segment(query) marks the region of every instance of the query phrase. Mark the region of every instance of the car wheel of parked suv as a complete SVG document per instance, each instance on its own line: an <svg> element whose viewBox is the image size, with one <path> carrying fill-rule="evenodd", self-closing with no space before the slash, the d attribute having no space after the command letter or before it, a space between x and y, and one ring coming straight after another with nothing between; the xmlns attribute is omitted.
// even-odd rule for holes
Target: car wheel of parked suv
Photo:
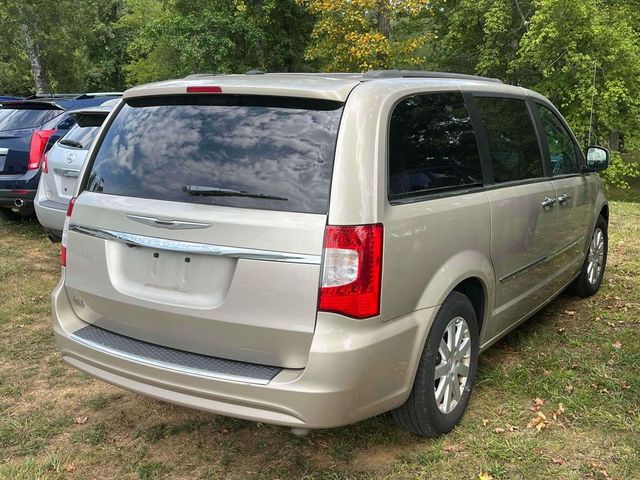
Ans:
<svg viewBox="0 0 640 480"><path fill-rule="evenodd" d="M570 290L576 295L582 297L586 297L594 295L599 289L602 281L606 264L608 251L608 225L605 219L601 216L599 216L592 234L588 252L579 275L572 285Z"/></svg>
<svg viewBox="0 0 640 480"><path fill-rule="evenodd" d="M428 437L436 437L451 431L461 419L467 406L475 379L479 352L479 338L478 325L475 311L469 298L461 293L453 291L441 306L427 339L419 364L411 394L406 402L392 412L395 421L403 428L416 434Z"/></svg>

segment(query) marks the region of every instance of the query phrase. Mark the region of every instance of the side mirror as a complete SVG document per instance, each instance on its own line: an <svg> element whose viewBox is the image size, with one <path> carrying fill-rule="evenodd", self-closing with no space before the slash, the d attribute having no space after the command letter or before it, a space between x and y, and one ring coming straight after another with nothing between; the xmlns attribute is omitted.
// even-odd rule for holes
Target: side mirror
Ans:
<svg viewBox="0 0 640 480"><path fill-rule="evenodd" d="M608 149L602 147L594 146L588 146L586 153L586 170L589 172L599 172L604 170L608 168L610 159L610 153Z"/></svg>

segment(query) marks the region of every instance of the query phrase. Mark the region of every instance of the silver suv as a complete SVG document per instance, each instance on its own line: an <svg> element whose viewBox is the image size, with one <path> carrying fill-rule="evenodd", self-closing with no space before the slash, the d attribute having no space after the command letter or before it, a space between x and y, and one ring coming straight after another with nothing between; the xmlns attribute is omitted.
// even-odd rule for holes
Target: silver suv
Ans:
<svg viewBox="0 0 640 480"><path fill-rule="evenodd" d="M79 173L83 165L90 147L95 139L100 127L111 110L119 101L115 99L107 101L101 105L70 111L69 116L77 123L43 155L40 180L34 201L34 205L38 220L45 229L50 239L56 241L60 239L69 202L75 190Z"/></svg>
<svg viewBox="0 0 640 480"><path fill-rule="evenodd" d="M581 297L597 292L606 266L608 206L598 172L608 165L609 151L591 146L584 155L558 110L542 95L490 79L440 73L385 71L362 74L279 74L196 76L129 89L103 126L91 151L66 219L61 257L62 277L53 294L53 326L63 358L74 367L123 388L174 403L241 418L290 426L300 430L344 425L391 410L398 424L419 435L436 436L450 431L464 414L474 382L479 354L569 287Z"/></svg>

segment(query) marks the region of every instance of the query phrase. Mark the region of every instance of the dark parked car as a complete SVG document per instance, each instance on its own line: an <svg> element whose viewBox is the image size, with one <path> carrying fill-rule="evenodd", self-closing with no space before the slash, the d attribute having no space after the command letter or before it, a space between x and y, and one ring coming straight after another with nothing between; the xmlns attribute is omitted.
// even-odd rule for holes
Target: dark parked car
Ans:
<svg viewBox="0 0 640 480"><path fill-rule="evenodd" d="M16 100L20 100L20 98L19 97L1 96L0 97L0 103L2 102Z"/></svg>
<svg viewBox="0 0 640 480"><path fill-rule="evenodd" d="M5 101L1 103L0 114L0 218L11 220L34 214L33 200L37 191L40 174L40 167L43 153L69 130L76 122L65 112L75 109L100 105L110 99L121 96L121 93L95 93L86 94L35 96L22 100Z"/></svg>

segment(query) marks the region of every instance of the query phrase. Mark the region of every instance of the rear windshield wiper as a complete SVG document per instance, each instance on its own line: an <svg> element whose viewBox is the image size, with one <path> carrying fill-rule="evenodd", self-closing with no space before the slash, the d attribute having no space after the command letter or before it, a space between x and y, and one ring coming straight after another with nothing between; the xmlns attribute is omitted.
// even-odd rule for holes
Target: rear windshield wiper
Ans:
<svg viewBox="0 0 640 480"><path fill-rule="evenodd" d="M232 189L191 185L183 185L183 191L194 196L227 196L244 197L262 199L273 200L288 201L289 198L266 194L253 193Z"/></svg>
<svg viewBox="0 0 640 480"><path fill-rule="evenodd" d="M76 141L68 139L63 139L59 141L60 144L69 146L77 148L83 148L83 145L80 143Z"/></svg>

